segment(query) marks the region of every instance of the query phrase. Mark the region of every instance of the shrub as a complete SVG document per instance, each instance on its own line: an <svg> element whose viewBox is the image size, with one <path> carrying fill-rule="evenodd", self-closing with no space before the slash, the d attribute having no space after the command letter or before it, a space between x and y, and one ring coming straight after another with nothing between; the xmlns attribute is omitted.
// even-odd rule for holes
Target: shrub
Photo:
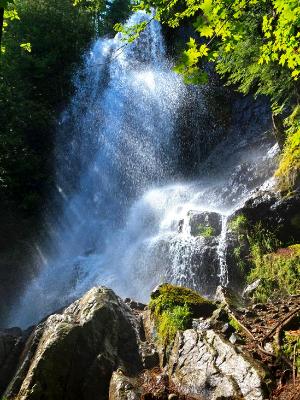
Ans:
<svg viewBox="0 0 300 400"><path fill-rule="evenodd" d="M233 232L237 232L238 233L245 230L247 227L247 222L248 224L247 218L245 215L241 214L239 215L238 215L229 222L229 227Z"/></svg>
<svg viewBox="0 0 300 400"><path fill-rule="evenodd" d="M268 299L277 297L281 295L290 295L299 293L300 289L300 245L296 244L283 249L279 249L275 252L263 255L259 254L254 254L254 267L250 273L248 279L251 282L259 278L262 280L260 286L255 290L254 297L257 301L266 302Z"/></svg>

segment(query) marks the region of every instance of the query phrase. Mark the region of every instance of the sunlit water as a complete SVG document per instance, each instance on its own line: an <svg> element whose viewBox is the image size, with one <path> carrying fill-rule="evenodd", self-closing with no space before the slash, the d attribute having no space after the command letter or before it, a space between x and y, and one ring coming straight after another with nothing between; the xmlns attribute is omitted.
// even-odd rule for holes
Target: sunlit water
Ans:
<svg viewBox="0 0 300 400"><path fill-rule="evenodd" d="M226 223L228 215L250 195L251 190L265 182L270 175L273 167L272 161L276 150L267 133L261 132L259 137L250 129L242 133L233 128L229 138L219 144L199 170L199 180L177 182L175 178L178 152L174 137L178 112L183 101L188 101L186 89L180 78L172 72L166 53L160 25L153 20L138 41L119 50L123 43L119 35L113 39L101 39L96 41L75 79L76 91L70 105L61 117L57 138L57 174L56 185L63 210L47 219L49 239L39 247L40 271L28 284L27 289L11 314L8 325L26 326L74 300L94 285L106 285L115 289L120 296L131 296L139 300L146 301L152 288L164 280L189 286L204 292L210 292L201 280L201 268L191 268L196 255L200 258L205 245L205 239L191 236L188 211L218 211L222 216L222 230L216 245L219 262L217 278L222 285L229 285L226 261ZM150 17L137 12L127 23L131 24Z"/></svg>

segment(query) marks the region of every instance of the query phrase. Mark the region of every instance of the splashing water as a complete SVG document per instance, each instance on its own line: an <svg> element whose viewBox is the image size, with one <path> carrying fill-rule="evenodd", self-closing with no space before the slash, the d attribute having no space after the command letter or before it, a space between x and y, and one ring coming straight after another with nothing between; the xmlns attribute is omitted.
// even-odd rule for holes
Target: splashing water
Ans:
<svg viewBox="0 0 300 400"><path fill-rule="evenodd" d="M226 265L226 224L229 213L248 196L252 189L263 183L271 175L273 154L266 152L274 145L263 130L258 138L257 129L261 122L251 123L241 131L233 121L226 140L219 144L201 167L198 181L175 182L178 151L174 138L181 105L188 101L187 90L180 78L171 71L171 66L167 58L160 26L157 21L152 21L138 41L118 51L123 43L119 34L113 39L99 39L94 44L75 80L76 92L68 108L61 117L57 138L56 179L62 212L57 219L57 210L47 220L49 236L40 253L44 256L39 273L29 284L18 305L12 310L8 325L26 326L69 303L93 286L102 284L113 288L122 296L132 296L140 300L147 300L150 290L159 283L166 281L186 285L210 294L216 283L228 284ZM210 239L191 235L191 210L197 213L208 212L221 214L221 232ZM150 17L138 11L127 24L134 24ZM210 270L205 262L213 253L218 255Z"/></svg>
<svg viewBox="0 0 300 400"><path fill-rule="evenodd" d="M219 257L220 269L219 276L221 285L226 287L229 283L228 278L228 272L226 258L227 243L226 238L227 228L227 224L228 216L224 215L222 215L222 225L219 242L217 249L218 259Z"/></svg>

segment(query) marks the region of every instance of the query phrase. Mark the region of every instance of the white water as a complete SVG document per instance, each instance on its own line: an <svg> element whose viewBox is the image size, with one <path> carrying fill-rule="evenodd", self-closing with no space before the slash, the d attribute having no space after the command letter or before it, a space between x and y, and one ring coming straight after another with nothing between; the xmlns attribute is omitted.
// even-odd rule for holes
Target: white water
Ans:
<svg viewBox="0 0 300 400"><path fill-rule="evenodd" d="M226 261L226 250L227 252L226 242L227 224L228 216L226 215L222 215L222 225L220 237L217 249L218 258L219 258L220 269L219 276L220 280L220 284L225 287L228 286L229 281L228 276L228 269Z"/></svg>
<svg viewBox="0 0 300 400"><path fill-rule="evenodd" d="M26 326L74 300L94 285L106 285L115 289L120 296L131 296L140 300L147 300L151 289L160 282L168 281L189 286L209 294L212 289L204 275L224 285L228 285L228 273L226 265L226 216L249 195L251 190L264 182L271 172L266 167L273 156L265 154L272 144L263 131L258 139L256 128L239 131L233 123L229 137L219 145L202 166L197 181L175 181L178 151L174 138L177 117L181 105L189 100L186 89L178 76L171 72L171 66L167 58L159 24L153 20L139 41L116 52L123 43L119 38L98 40L86 57L84 67L76 76L76 92L70 105L61 118L57 141L57 185L62 211L47 219L49 238L40 248L41 270L29 283L25 292L11 314L8 325ZM191 236L188 215L189 210L216 211L223 215L221 235L215 239L219 260L218 271L206 272L207 266L202 263L207 246L205 238ZM142 18L150 18L139 12L128 23L136 23Z"/></svg>

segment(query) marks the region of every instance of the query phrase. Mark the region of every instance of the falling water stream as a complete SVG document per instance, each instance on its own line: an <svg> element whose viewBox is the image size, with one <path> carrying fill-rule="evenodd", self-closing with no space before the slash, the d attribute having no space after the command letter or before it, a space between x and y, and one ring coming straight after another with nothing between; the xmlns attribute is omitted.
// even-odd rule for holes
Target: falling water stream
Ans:
<svg viewBox="0 0 300 400"><path fill-rule="evenodd" d="M218 259L218 270L211 279L225 285L229 284L226 266L226 235L227 217L256 187L264 183L271 175L273 154L277 150L267 132L262 131L258 139L256 128L239 129L233 122L230 133L213 151L199 169L198 178L192 180L176 179L179 153L175 138L176 124L182 103L189 101L186 87L174 72L168 59L159 22L152 21L137 42L118 50L123 44L119 34L113 39L100 39L95 42L75 78L76 92L69 106L60 118L56 146L56 184L60 207L47 218L49 237L39 248L41 257L39 272L30 282L10 316L8 324L26 326L69 303L95 285L105 285L113 288L120 296L131 296L139 300L146 301L152 288L159 283L166 281L186 285L210 294L209 282L201 278L206 267L205 255L209 249L206 238L191 235L190 212L219 212L222 223L221 233L213 240ZM150 17L140 12L131 17L128 24L133 24Z"/></svg>

